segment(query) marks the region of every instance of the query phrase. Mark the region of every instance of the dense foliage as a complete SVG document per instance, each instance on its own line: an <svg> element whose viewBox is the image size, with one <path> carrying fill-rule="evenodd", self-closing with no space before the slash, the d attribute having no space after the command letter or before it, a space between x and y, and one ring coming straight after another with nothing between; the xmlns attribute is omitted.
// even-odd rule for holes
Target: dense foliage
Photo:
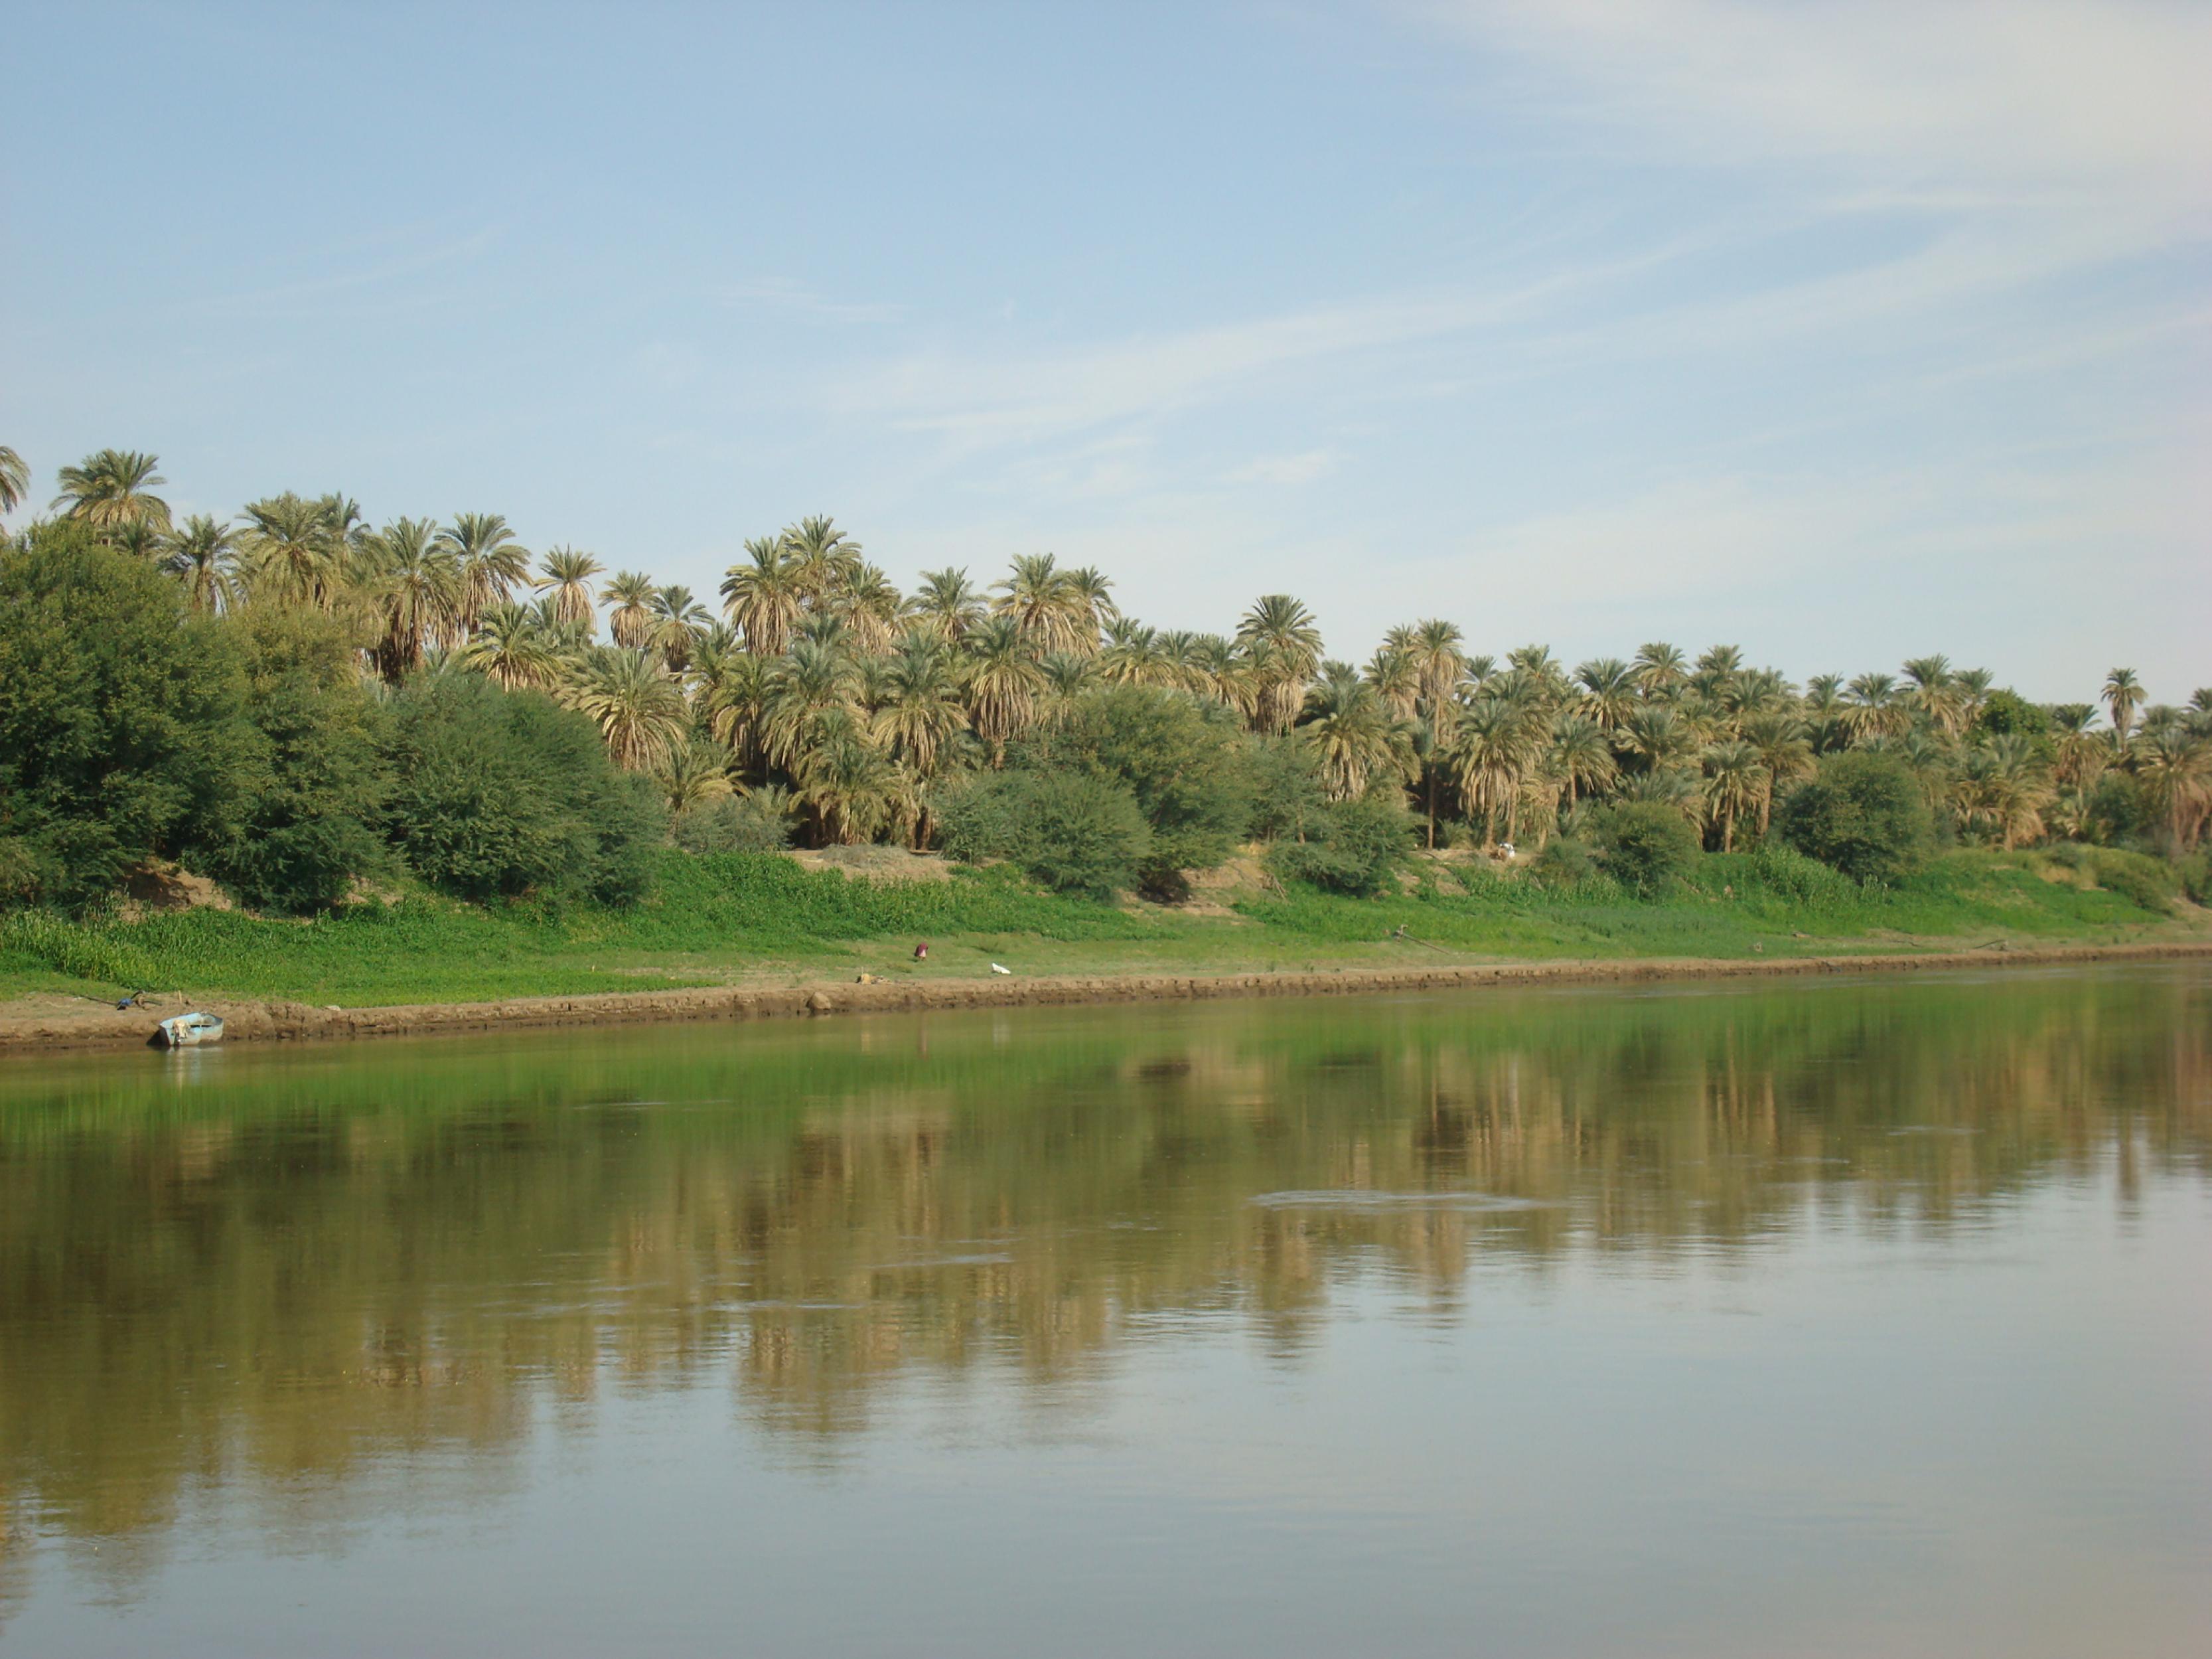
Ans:
<svg viewBox="0 0 2212 1659"><path fill-rule="evenodd" d="M1227 635L1153 629L1120 612L1103 574L1030 555L986 590L959 570L930 571L904 594L827 517L749 541L711 601L563 546L532 554L498 514L371 522L343 495L267 497L231 519L172 517L154 455L106 449L61 469L58 514L12 538L0 560L0 900L83 908L151 860L183 859L258 907L312 912L402 875L475 898L618 898L645 887L647 847L668 836L695 855L881 840L1005 859L1069 893L1180 895L1187 875L1261 839L1279 879L1356 894L1387 894L1408 811L1425 844L1528 848L1546 883L1661 892L1697 860L1785 842L1860 880L1893 881L1933 845L2100 845L2197 869L2212 806L2212 689L2182 707L2150 703L2133 671L2116 668L2094 702L2043 706L1934 655L1887 672L1790 680L1723 644L1692 659L1663 642L1567 668L1540 645L1486 657L1437 619L1393 629L1364 667L1328 659L1311 612L1288 595L1261 595Z"/></svg>

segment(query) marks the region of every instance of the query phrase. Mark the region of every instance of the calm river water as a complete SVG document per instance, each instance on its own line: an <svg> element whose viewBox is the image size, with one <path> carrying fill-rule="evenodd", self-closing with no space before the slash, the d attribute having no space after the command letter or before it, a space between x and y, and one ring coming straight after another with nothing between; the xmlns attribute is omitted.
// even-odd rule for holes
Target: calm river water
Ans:
<svg viewBox="0 0 2212 1659"><path fill-rule="evenodd" d="M2190 967L999 1013L12 1061L0 1066L0 1651L9 1654L1997 1655L2200 1656L2212 1651L2212 970Z"/></svg>

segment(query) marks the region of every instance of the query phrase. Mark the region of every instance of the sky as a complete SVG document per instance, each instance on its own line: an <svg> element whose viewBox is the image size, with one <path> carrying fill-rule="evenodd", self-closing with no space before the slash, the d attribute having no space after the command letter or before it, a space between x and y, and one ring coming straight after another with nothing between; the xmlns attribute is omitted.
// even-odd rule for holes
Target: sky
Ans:
<svg viewBox="0 0 2212 1659"><path fill-rule="evenodd" d="M1103 567L1125 610L1156 625L1225 631L1261 592L1305 598L1340 657L1363 659L1393 623L1444 615L1486 652L1544 642L1564 660L1727 642L1797 678L1942 651L2042 699L2087 698L2118 663L2176 703L2212 672L2212 4L1696 0L1074 5L51 5L18 2L0 109L0 437L31 462L42 504L58 466L106 444L158 452L173 508L226 514L260 494L343 490L374 518L501 511L533 549L565 542L710 596L746 539L826 511L901 583L949 563L988 581L1023 552Z"/></svg>

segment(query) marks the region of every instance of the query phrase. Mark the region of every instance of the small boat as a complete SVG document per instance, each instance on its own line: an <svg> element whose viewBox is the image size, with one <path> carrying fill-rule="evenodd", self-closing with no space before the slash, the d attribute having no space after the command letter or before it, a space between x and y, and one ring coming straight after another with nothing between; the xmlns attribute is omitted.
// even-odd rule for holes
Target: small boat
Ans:
<svg viewBox="0 0 2212 1659"><path fill-rule="evenodd" d="M219 1041L223 1034L224 1022L221 1017L203 1012L189 1012L161 1021L157 1025L155 1040L161 1046L170 1048L201 1046Z"/></svg>

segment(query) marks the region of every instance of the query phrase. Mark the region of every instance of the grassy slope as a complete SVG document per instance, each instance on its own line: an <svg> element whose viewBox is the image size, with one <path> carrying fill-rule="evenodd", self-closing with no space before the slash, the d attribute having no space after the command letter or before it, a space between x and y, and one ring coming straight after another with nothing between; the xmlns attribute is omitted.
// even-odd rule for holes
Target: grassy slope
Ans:
<svg viewBox="0 0 2212 1659"><path fill-rule="evenodd" d="M1696 887L1659 903L1547 893L1477 870L1427 868L1416 891L1383 901L1249 891L1232 916L1192 916L1150 906L1107 907L1030 891L1002 872L964 873L946 882L880 883L804 869L778 857L666 857L655 900L635 911L478 910L426 897L307 923L198 911L86 928L21 917L0 926L0 999L48 991L98 994L120 985L355 1004L450 1001L723 983L848 977L858 970L933 977L975 977L999 960L1024 973L1233 970L1555 957L1735 957L1964 947L2004 940L2106 942L2202 930L2197 920L2173 922L2030 856L1954 853L1893 891L1868 893L1814 868L1778 871L1748 857L1707 859ZM915 938L932 941L932 961L917 967L908 955ZM1385 938L1402 925L1411 941Z"/></svg>

